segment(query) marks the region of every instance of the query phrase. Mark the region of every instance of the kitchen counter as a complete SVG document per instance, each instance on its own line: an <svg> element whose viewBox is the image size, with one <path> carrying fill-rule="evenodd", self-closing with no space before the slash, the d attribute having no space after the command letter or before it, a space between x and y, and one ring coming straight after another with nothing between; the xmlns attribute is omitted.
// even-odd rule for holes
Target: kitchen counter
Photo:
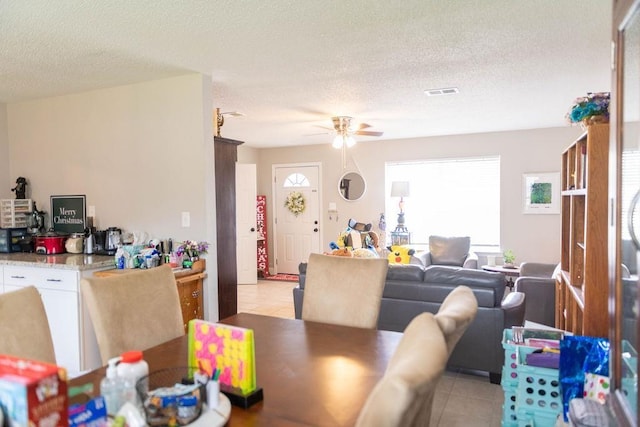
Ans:
<svg viewBox="0 0 640 427"><path fill-rule="evenodd" d="M85 270L102 269L109 267L115 267L115 256L99 255L72 254L68 253L52 255L48 255L32 253L4 253L0 255L0 266L5 265L40 267L81 271Z"/></svg>

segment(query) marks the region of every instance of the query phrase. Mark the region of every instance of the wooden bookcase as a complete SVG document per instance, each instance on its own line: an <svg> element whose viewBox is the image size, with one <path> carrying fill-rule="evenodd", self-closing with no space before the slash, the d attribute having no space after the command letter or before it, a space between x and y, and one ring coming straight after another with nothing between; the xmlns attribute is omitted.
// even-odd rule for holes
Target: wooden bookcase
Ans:
<svg viewBox="0 0 640 427"><path fill-rule="evenodd" d="M562 230L561 243L561 271L556 280L556 327L570 331L575 334L604 337L608 336L608 171L609 124L594 124L588 126L587 130L563 152L562 158L561 195L561 226Z"/></svg>

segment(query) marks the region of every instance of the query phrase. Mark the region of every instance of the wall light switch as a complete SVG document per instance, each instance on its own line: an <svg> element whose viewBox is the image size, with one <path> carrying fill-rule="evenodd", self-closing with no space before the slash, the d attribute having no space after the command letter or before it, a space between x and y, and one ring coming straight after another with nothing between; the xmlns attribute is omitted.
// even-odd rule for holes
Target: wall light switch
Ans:
<svg viewBox="0 0 640 427"><path fill-rule="evenodd" d="M184 228L190 227L190 212L182 212L181 217L181 218L182 227L186 227Z"/></svg>
<svg viewBox="0 0 640 427"><path fill-rule="evenodd" d="M95 206L91 205L87 206L87 216L96 218L95 217Z"/></svg>
<svg viewBox="0 0 640 427"><path fill-rule="evenodd" d="M330 202L329 205L329 211L334 212L337 210L337 206L335 202Z"/></svg>

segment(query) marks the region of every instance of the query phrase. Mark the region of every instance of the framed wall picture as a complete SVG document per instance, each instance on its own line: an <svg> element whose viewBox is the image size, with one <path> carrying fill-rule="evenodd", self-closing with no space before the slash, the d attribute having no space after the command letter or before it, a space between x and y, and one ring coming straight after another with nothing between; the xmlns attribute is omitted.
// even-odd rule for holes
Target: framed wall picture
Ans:
<svg viewBox="0 0 640 427"><path fill-rule="evenodd" d="M86 195L56 195L50 197L51 201L51 223L54 231L64 233L83 233L86 226Z"/></svg>
<svg viewBox="0 0 640 427"><path fill-rule="evenodd" d="M553 172L551 173L527 173L523 174L523 213L528 214L560 214L560 172Z"/></svg>

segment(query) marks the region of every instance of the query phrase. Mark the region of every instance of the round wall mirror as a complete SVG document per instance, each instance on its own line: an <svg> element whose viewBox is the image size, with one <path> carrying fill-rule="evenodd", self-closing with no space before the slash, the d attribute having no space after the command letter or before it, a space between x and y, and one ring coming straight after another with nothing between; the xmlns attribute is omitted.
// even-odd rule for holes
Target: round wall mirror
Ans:
<svg viewBox="0 0 640 427"><path fill-rule="evenodd" d="M341 196L344 200L350 201L354 201L360 199L363 195L366 188L366 184L364 179L359 173L355 172L345 172L341 177L339 181L339 185L338 189Z"/></svg>

